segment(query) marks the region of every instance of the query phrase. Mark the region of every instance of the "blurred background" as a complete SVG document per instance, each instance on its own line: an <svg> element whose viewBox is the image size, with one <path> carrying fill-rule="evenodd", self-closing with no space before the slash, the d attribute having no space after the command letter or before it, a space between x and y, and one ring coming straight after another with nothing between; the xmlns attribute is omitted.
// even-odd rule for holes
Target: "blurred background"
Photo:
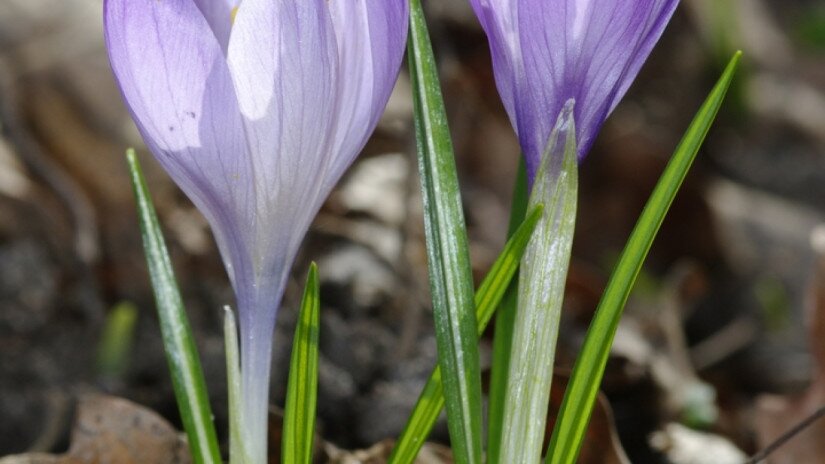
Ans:
<svg viewBox="0 0 825 464"><path fill-rule="evenodd" d="M820 0L683 0L666 32L622 104L610 118L580 172L580 208L560 343L559 376L570 368L609 273L643 205L681 135L735 49L745 50L743 66L719 117L661 231L629 303L602 386L607 398L599 407L581 462L741 462L825 403L825 55L825 4ZM144 261L124 156L126 147L136 146L146 169L199 346L220 434L226 436L226 407L221 306L232 303L232 293L206 223L147 153L113 83L102 41L101 0L0 0L0 455L37 451L61 453L67 449L79 400L97 392L122 397L149 408L180 428ZM283 406L295 310L310 259L318 262L322 280L322 312L319 431L327 461L343 460L347 450L363 449L361 461L380 462L390 439L399 433L435 360L420 201L412 135L410 84L405 70L375 136L325 205L307 237L277 322L271 403ZM427 2L456 151L476 279L481 279L503 245L519 147L496 93L486 39L465 0ZM774 455L773 462L825 463L825 419L814 424ZM449 463L443 448L433 444L426 460ZM443 420L430 439L435 443L449 443ZM489 365L490 338L482 339L482 363Z"/></svg>

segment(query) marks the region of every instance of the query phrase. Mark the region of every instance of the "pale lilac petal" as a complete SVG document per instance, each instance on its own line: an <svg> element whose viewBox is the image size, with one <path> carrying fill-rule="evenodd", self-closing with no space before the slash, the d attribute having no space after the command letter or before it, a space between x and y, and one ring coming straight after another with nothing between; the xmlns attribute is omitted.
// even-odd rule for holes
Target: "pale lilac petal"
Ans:
<svg viewBox="0 0 825 464"><path fill-rule="evenodd" d="M330 188L361 150L375 127L389 98L399 71L406 41L408 9L406 0L330 0L328 4L336 38L339 67L338 72L339 98L334 151L340 155L333 158L328 168L327 187Z"/></svg>
<svg viewBox="0 0 825 464"><path fill-rule="evenodd" d="M244 0L237 12L228 50L227 59L244 122L241 132L245 134L253 175L245 180L253 192L253 200L248 224L250 248L254 251L254 277L256 281L279 281L283 279L301 240L326 193L321 190L321 167L333 154L330 142L336 108L335 79L337 68L333 30L323 0L294 1L290 0ZM268 306L241 312L241 327L252 325L253 320L260 321L258 312L266 313L267 320L274 318L274 311L268 311Z"/></svg>
<svg viewBox="0 0 825 464"><path fill-rule="evenodd" d="M320 168L328 158L335 155L331 150L331 134L337 109L336 80L338 73L334 31L326 7L326 0L244 0L238 11L229 47L228 63L234 80L241 111L246 121L246 131L253 156L256 175L254 181L260 208L277 211L280 216L296 213L309 218L315 213L305 206L319 200ZM261 210L258 215L265 217L274 214ZM260 230L260 234L272 234L270 230ZM259 224L264 229L272 224Z"/></svg>
<svg viewBox="0 0 825 464"><path fill-rule="evenodd" d="M232 10L239 4L241 0L194 0L206 19L224 51L227 49L232 28Z"/></svg>
<svg viewBox="0 0 825 464"><path fill-rule="evenodd" d="M239 244L245 243L238 224L246 224L248 184L243 180L251 176L242 123L230 76L219 45L200 11L191 0L144 1L122 0L107 0L104 5L105 37L113 71L132 115L149 148L178 184L206 216L213 228L220 249L233 277L231 256L240 256Z"/></svg>
<svg viewBox="0 0 825 464"><path fill-rule="evenodd" d="M324 0L244 0L237 12L228 50L228 61L244 122L243 128L249 148L253 176L246 180L254 192L253 220L249 224L252 247L255 251L255 277L260 280L280 280L325 194L321 188L321 167L333 154L330 142L336 108L335 81L337 70L334 36ZM241 314L241 325L256 317L256 314Z"/></svg>

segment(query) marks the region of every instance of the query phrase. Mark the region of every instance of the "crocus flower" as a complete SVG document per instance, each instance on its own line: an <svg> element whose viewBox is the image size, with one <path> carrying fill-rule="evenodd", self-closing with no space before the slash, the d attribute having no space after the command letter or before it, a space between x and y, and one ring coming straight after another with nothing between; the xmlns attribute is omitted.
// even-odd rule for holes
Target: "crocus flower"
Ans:
<svg viewBox="0 0 825 464"><path fill-rule="evenodd" d="M545 433L545 415L548 405L564 287L570 257L576 212L576 162L586 155L605 120L627 91L675 10L679 0L470 0L489 39L497 87L524 154L532 193L530 203L543 203L549 212L539 222L522 260L517 310L513 324L507 380L502 403L493 403L490 408L493 423L501 423L500 430L492 431L488 451L500 462L539 462Z"/></svg>
<svg viewBox="0 0 825 464"><path fill-rule="evenodd" d="M208 219L236 295L240 321L243 418L254 462L265 462L268 393L273 327L288 273L303 236L328 193L365 144L378 121L399 72L406 38L408 7L404 0L108 0L104 4L106 42L112 67L126 103L149 149L181 188Z"/></svg>
<svg viewBox="0 0 825 464"><path fill-rule="evenodd" d="M679 0L470 0L488 37L492 55L497 86L510 120L518 135L528 169L529 179L533 179L552 128L566 102L571 99L575 101L574 115L579 160L586 155L605 120L625 94L663 31L677 5Z"/></svg>

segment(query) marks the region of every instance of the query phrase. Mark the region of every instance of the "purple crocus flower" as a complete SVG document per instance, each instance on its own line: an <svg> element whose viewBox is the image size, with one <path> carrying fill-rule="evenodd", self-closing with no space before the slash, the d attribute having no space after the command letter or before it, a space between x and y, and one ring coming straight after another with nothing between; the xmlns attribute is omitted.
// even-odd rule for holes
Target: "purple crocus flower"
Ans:
<svg viewBox="0 0 825 464"><path fill-rule="evenodd" d="M574 118L577 130L578 156L580 160L586 155L603 123L627 91L660 36L678 4L678 0L470 0L489 39L497 85L506 110L519 138L528 169L529 179L533 179L552 128L566 101L575 100Z"/></svg>
<svg viewBox="0 0 825 464"><path fill-rule="evenodd" d="M106 41L112 68L128 107L149 149L210 223L237 298L240 323L243 418L252 456L265 457L268 393L273 326L288 274L303 236L328 193L365 144L378 121L399 72L406 38L408 7L404 0L108 0L104 1Z"/></svg>

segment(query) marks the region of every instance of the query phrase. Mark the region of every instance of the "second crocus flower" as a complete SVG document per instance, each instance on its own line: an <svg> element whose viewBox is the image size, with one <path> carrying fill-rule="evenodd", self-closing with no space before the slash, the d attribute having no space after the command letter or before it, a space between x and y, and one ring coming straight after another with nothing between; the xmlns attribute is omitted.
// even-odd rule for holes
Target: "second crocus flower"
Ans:
<svg viewBox="0 0 825 464"><path fill-rule="evenodd" d="M522 259L517 311L509 314L512 330L507 336L496 335L497 353L508 352L505 364L497 369L507 374L504 386L496 380L495 364L493 386L502 390L491 395L488 455L491 463L540 462L563 297L573 238L577 201L577 162L588 153L603 123L625 94L663 31L678 4L678 0L470 0L489 39L497 87L524 154L531 190L530 205L544 204L545 212Z"/></svg>
<svg viewBox="0 0 825 464"><path fill-rule="evenodd" d="M289 271L305 232L328 193L365 144L378 121L399 71L406 39L408 9L406 0L105 0L104 7L106 41L112 68L125 100L149 149L210 223L235 292L240 317L243 433L254 463L265 462L269 380L274 322Z"/></svg>

